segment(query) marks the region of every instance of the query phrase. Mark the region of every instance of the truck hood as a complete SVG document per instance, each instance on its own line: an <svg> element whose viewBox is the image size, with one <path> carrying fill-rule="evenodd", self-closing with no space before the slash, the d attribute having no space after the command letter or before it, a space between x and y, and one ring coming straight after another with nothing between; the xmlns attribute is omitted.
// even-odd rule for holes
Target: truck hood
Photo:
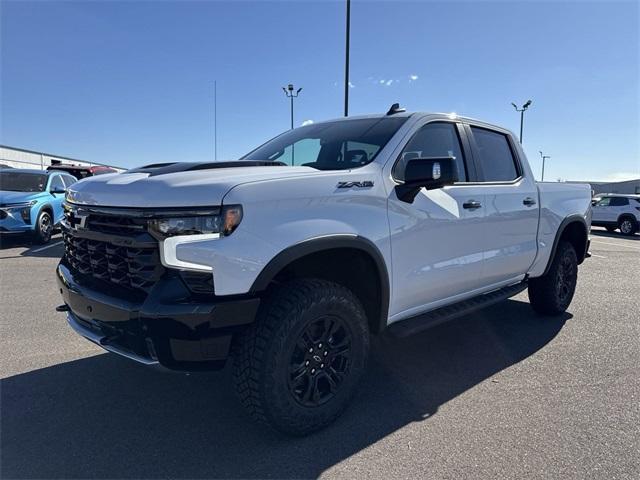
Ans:
<svg viewBox="0 0 640 480"><path fill-rule="evenodd" d="M308 167L270 166L236 166L239 162L228 162L234 166L226 167L223 163L210 169L192 167L199 164L188 164L193 168L177 172L175 168L142 168L119 174L108 174L91 177L71 185L68 189L67 197L71 202L79 204L118 207L185 207L221 205L223 197L234 186L245 183L311 175L323 175L321 171Z"/></svg>
<svg viewBox="0 0 640 480"><path fill-rule="evenodd" d="M45 196L51 196L46 192L30 192L8 191L0 190L0 206L3 206L9 204L23 203L38 199Z"/></svg>

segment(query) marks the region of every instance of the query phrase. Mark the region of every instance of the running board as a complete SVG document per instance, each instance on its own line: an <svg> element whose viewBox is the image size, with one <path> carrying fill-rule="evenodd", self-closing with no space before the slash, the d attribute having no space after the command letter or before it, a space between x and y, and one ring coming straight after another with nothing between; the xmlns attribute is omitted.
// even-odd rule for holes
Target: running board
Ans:
<svg viewBox="0 0 640 480"><path fill-rule="evenodd" d="M446 322L469 314L512 297L527 288L527 280L521 282L450 305L449 305L393 323L387 329L390 334L396 337L406 337Z"/></svg>

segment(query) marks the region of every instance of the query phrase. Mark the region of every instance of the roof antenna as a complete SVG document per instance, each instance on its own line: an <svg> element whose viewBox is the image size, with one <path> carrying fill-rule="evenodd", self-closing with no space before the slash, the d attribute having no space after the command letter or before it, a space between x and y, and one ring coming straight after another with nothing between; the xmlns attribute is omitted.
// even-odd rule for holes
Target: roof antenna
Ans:
<svg viewBox="0 0 640 480"><path fill-rule="evenodd" d="M400 108L400 104L398 103L394 103L390 108L386 115L392 115L397 113L401 113L406 111L406 109L402 108Z"/></svg>

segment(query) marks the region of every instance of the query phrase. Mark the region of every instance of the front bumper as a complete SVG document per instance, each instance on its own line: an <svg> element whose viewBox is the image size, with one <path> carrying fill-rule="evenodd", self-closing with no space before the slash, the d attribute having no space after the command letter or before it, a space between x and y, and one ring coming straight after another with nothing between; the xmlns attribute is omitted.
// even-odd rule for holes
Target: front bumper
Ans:
<svg viewBox="0 0 640 480"><path fill-rule="evenodd" d="M223 367L228 357L233 336L254 321L260 298L234 298L230 300L219 297L199 297L191 293L177 275L163 277L148 294L131 292L113 285L107 286L74 272L63 259L57 267L57 282L65 305L61 309L67 311L67 321L78 334L107 350L144 364L161 366L169 369L186 371L219 369Z"/></svg>

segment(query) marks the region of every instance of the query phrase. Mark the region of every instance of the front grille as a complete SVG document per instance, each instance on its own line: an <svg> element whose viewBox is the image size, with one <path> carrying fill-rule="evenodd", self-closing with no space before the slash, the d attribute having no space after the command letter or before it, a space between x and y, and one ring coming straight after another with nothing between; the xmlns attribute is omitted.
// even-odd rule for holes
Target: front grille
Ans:
<svg viewBox="0 0 640 480"><path fill-rule="evenodd" d="M67 209L62 233L65 247L65 257L70 267L79 273L103 281L112 283L126 288L148 292L163 274L164 270L160 260L158 244L146 231L146 222L135 218L89 213L84 213L84 225L78 221L78 217L72 209Z"/></svg>
<svg viewBox="0 0 640 480"><path fill-rule="evenodd" d="M116 217L109 215L103 215L93 214L89 216L88 223L88 227L90 230L108 234L123 235L135 235L146 231L146 226L129 217Z"/></svg>

